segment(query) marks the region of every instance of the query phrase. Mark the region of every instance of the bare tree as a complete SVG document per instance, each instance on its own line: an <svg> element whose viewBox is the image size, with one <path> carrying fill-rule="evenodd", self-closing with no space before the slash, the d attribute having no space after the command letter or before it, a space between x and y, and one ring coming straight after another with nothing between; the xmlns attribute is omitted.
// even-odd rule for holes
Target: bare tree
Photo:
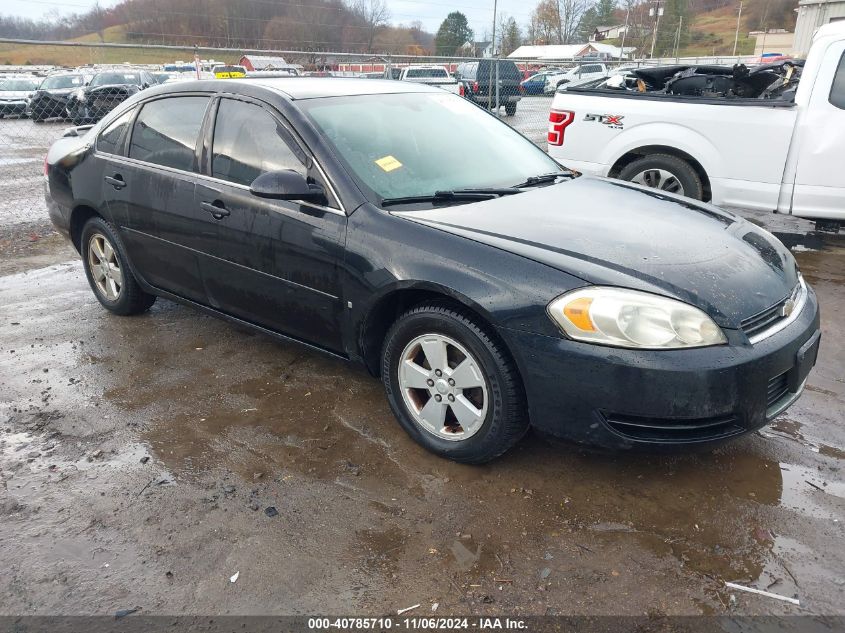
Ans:
<svg viewBox="0 0 845 633"><path fill-rule="evenodd" d="M388 24L390 17L390 13L385 0L354 0L351 6L353 13L366 24L367 52L371 52L376 34L379 29Z"/></svg>

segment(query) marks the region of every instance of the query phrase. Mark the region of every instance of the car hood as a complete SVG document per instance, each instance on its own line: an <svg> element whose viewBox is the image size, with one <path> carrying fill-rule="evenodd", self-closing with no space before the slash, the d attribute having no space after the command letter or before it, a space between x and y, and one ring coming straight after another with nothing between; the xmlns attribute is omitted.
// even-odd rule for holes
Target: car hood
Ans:
<svg viewBox="0 0 845 633"><path fill-rule="evenodd" d="M141 88L134 84L105 84L107 85L90 86L86 88L86 93L92 93L100 91L122 90L126 90L130 91L134 90L138 90Z"/></svg>
<svg viewBox="0 0 845 633"><path fill-rule="evenodd" d="M10 90L8 91L0 90L0 99L24 99L28 96L34 92L32 91L20 91Z"/></svg>
<svg viewBox="0 0 845 633"><path fill-rule="evenodd" d="M798 281L798 268L790 252L772 235L744 219L710 205L627 183L583 176L573 180L483 202L419 211L393 211L395 215L524 256L583 279L587 283L631 288L673 297L702 309L722 327L739 328L741 321L761 312L788 296Z"/></svg>
<svg viewBox="0 0 845 633"><path fill-rule="evenodd" d="M39 89L36 93L36 95L41 94L41 95L56 96L68 96L73 92L79 89L79 87L74 88L62 89Z"/></svg>

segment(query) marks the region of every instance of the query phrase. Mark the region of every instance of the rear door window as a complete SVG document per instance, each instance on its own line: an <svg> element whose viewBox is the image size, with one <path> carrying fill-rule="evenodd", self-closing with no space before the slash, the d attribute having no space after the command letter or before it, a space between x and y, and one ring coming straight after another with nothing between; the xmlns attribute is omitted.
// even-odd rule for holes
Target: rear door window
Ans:
<svg viewBox="0 0 845 633"><path fill-rule="evenodd" d="M212 145L212 177L247 186L261 174L271 171L290 169L306 176L306 170L300 157L305 158L299 148L292 148L288 141L289 133L268 111L258 105L230 99L222 99L218 109Z"/></svg>
<svg viewBox="0 0 845 633"><path fill-rule="evenodd" d="M185 171L196 171L195 160L195 152L197 141L209 98L202 96L187 96L166 98L153 101L144 105L133 127L129 153L130 158Z"/></svg>

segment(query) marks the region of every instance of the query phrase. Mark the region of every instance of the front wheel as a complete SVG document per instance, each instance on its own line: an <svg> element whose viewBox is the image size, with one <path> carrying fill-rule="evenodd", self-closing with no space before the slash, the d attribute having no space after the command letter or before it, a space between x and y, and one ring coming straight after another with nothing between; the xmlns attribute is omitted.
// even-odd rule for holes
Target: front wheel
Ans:
<svg viewBox="0 0 845 633"><path fill-rule="evenodd" d="M113 313L124 316L141 313L150 308L157 298L143 291L129 267L122 242L112 226L100 217L92 217L83 228L81 239L81 249L86 275L90 285L101 305Z"/></svg>
<svg viewBox="0 0 845 633"><path fill-rule="evenodd" d="M414 440L433 453L459 462L479 464L495 459L514 445L528 430L528 418L522 385L514 364L503 344L473 317L446 303L434 302L415 307L400 317L390 330L385 340L382 358L382 378L390 406L401 425Z"/></svg>
<svg viewBox="0 0 845 633"><path fill-rule="evenodd" d="M619 179L628 181L664 191L700 200L704 197L703 185L699 175L688 162L678 157L666 154L651 154L633 161L623 168L619 174Z"/></svg>

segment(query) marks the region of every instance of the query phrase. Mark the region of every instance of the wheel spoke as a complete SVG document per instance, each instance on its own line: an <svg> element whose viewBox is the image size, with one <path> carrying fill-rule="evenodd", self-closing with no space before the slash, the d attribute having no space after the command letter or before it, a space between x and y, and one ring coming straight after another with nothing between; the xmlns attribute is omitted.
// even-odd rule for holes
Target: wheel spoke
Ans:
<svg viewBox="0 0 845 633"><path fill-rule="evenodd" d="M455 381L455 387L459 389L468 389L483 386L484 382L480 372L471 359L465 358L451 374L451 378Z"/></svg>
<svg viewBox="0 0 845 633"><path fill-rule="evenodd" d="M447 405L443 402L438 402L432 397L420 411L419 415L423 422L433 431L438 432L444 427Z"/></svg>
<svg viewBox="0 0 845 633"><path fill-rule="evenodd" d="M401 380L405 388L424 389L428 388L427 380L429 379L429 372L425 369L414 362L410 360L404 360L402 366L402 371Z"/></svg>
<svg viewBox="0 0 845 633"><path fill-rule="evenodd" d="M441 370L447 369L447 357L446 342L439 338L430 338L422 341L421 345L426 358L432 370L440 369Z"/></svg>
<svg viewBox="0 0 845 633"><path fill-rule="evenodd" d="M114 259L114 251L111 245L107 240L103 240L103 255L107 262L112 262Z"/></svg>
<svg viewBox="0 0 845 633"><path fill-rule="evenodd" d="M112 279L121 287L123 283L123 278L121 269L115 264L109 264L109 268Z"/></svg>
<svg viewBox="0 0 845 633"><path fill-rule="evenodd" d="M480 420L482 411L478 409L462 395L457 397L455 401L450 404L453 412L456 418L466 432L475 426Z"/></svg>
<svg viewBox="0 0 845 633"><path fill-rule="evenodd" d="M107 293L110 299L115 299L118 295L118 289L116 284L113 279L109 278L107 281L108 292Z"/></svg>
<svg viewBox="0 0 845 633"><path fill-rule="evenodd" d="M92 274L96 282L101 282L107 278L105 274L99 266L92 268Z"/></svg>
<svg viewBox="0 0 845 633"><path fill-rule="evenodd" d="M98 260L103 261L105 258L104 252L102 244L102 238L98 237L95 237L90 244L91 249Z"/></svg>

